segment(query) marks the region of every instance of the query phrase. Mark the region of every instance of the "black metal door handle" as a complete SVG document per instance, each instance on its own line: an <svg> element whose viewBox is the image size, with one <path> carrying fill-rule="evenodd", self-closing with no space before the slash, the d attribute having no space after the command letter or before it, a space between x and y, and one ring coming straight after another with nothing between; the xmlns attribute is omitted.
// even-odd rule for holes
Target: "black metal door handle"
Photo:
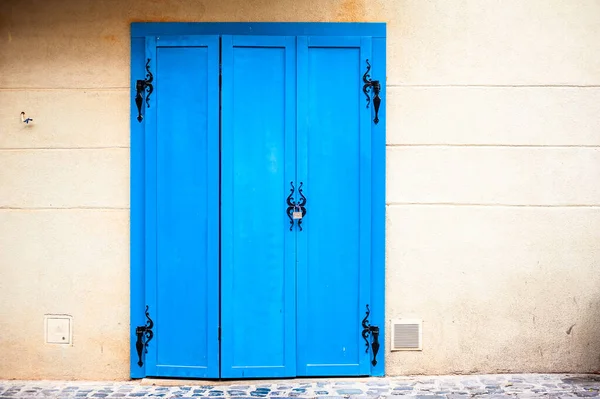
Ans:
<svg viewBox="0 0 600 399"><path fill-rule="evenodd" d="M286 201L288 206L286 212L290 220L290 229L288 230L292 231L294 223L293 215L293 211L295 204L295 200L294 202L293 197L295 189L293 182L291 180L290 184L291 186L290 193L288 196Z"/></svg>
<svg viewBox="0 0 600 399"><path fill-rule="evenodd" d="M300 201L296 202L293 197L294 197L295 187L292 181L290 183L291 187L290 192L286 200L288 206L286 212L290 220L290 231L292 231L294 224L294 220L298 220L298 226L300 231L302 231L302 220L306 214L306 210L305 206L307 201L304 195L302 190L303 182L301 182L298 188L298 192L300 196ZM294 219L294 212L301 212L301 217Z"/></svg>
<svg viewBox="0 0 600 399"><path fill-rule="evenodd" d="M305 216L307 211L305 206L307 202L307 200L303 193L302 187L304 182L300 182L300 184L298 190L300 197L300 198L297 205L301 210L302 214L302 218L298 220L298 226L300 231L302 231L302 221Z"/></svg>

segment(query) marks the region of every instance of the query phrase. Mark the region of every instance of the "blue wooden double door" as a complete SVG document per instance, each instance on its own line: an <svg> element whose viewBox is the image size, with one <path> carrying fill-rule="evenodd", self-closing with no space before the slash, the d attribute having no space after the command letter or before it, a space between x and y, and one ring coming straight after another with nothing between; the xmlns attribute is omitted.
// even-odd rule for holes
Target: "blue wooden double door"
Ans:
<svg viewBox="0 0 600 399"><path fill-rule="evenodd" d="M371 39L363 37L204 36L146 38L147 65L153 76L153 91L144 110L146 211L145 299L154 324L145 359L146 376L217 378L239 378L370 375L372 355L361 336L366 304L370 303L371 249L371 151L372 106L367 108L362 79L371 55Z"/></svg>

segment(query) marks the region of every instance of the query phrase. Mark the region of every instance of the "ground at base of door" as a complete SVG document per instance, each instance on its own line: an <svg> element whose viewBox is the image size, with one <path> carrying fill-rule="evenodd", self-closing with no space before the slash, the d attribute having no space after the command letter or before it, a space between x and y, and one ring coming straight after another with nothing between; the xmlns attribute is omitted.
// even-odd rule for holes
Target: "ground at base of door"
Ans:
<svg viewBox="0 0 600 399"><path fill-rule="evenodd" d="M220 399L227 397L239 399L276 398L321 398L325 399L360 398L398 398L403 396L424 399L492 398L561 398L598 397L600 389L600 375L578 374L507 374L501 375L435 376L396 377L352 379L334 379L259 381L237 381L230 383L186 380L182 385L168 386L146 385L138 381L116 382L66 381L30 381L0 380L0 399L44 398L49 399L108 398L213 398Z"/></svg>

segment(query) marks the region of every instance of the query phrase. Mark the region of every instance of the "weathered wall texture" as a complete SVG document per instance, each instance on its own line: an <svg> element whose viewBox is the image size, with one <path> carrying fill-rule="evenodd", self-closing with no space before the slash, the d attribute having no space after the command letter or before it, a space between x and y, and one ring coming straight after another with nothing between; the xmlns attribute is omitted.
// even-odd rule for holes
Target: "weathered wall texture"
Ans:
<svg viewBox="0 0 600 399"><path fill-rule="evenodd" d="M600 2L596 0L342 0L298 0L44 1L5 0L0 3L0 354L0 378L59 378L124 379L128 377L129 273L129 23L136 21L380 21L388 22L387 318L415 317L424 319L424 351L386 353L387 374L523 371L600 371L600 74ZM74 317L74 346L60 347L43 344L43 314L64 312ZM29 127L18 121L21 110L35 119Z"/></svg>

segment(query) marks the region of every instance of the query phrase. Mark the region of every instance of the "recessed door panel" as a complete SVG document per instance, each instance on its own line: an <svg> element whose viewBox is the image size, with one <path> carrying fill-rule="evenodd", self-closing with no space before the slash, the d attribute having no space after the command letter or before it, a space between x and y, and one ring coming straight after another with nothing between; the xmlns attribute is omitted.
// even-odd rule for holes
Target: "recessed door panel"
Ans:
<svg viewBox="0 0 600 399"><path fill-rule="evenodd" d="M150 41L148 56L154 67L154 91L149 97L149 107L146 111L147 135L147 184L155 188L147 197L147 262L146 293L150 314L154 322L154 337L149 343L146 365L147 375L187 377L218 377L218 308L219 304L218 281L219 266L218 251L219 218L218 197L219 188L218 139L218 105L213 94L218 91L218 37L206 37L194 39L165 38Z"/></svg>
<svg viewBox="0 0 600 399"><path fill-rule="evenodd" d="M298 306L298 375L307 376L330 375L368 375L370 370L364 341L361 336L365 307L369 300L370 240L370 116L362 90L362 76L366 67L365 60L370 57L370 41L359 38L342 38L300 37L298 41L298 180L303 182L307 213L303 222L304 230L298 232L298 279L297 284Z"/></svg>
<svg viewBox="0 0 600 399"><path fill-rule="evenodd" d="M222 378L249 377L282 377L295 375L295 251L294 232L289 229L285 201L295 170L295 57L294 38L278 37L238 37L224 36L222 40L222 257Z"/></svg>

